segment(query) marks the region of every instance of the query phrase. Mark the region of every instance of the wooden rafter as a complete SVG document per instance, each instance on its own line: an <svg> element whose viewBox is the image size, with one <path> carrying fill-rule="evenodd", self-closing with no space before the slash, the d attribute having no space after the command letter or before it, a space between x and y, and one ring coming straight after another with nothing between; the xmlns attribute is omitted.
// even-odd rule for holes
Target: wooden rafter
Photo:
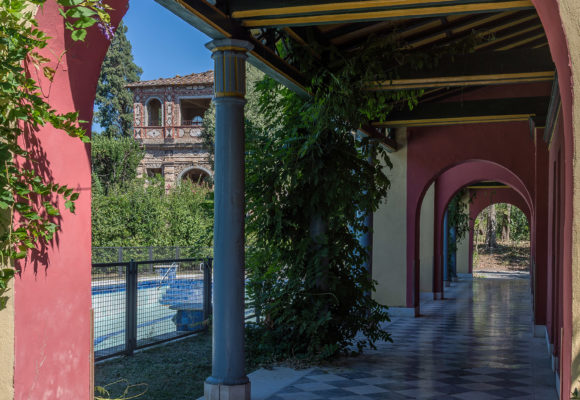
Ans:
<svg viewBox="0 0 580 400"><path fill-rule="evenodd" d="M404 111L392 113L387 121L372 123L376 127L415 127L482 123L519 121L520 122L528 122L530 117L545 115L548 109L549 97L530 97L521 98L465 101L461 102L433 103L421 104L411 111Z"/></svg>
<svg viewBox="0 0 580 400"><path fill-rule="evenodd" d="M286 7L268 7L245 10L236 10L232 11L232 17L241 21L244 27L274 26L316 25L330 23L338 23L423 17L443 16L457 14L498 12L512 10L533 9L533 4L528 0L492 1L473 1L465 0L460 2L445 0L370 0L366 1L309 4Z"/></svg>

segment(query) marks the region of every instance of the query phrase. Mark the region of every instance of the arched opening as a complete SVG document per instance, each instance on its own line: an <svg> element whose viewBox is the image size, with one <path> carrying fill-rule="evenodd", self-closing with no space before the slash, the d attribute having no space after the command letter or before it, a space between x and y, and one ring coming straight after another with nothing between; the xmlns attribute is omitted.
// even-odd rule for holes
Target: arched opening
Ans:
<svg viewBox="0 0 580 400"><path fill-rule="evenodd" d="M212 186L212 175L210 171L202 167L190 167L181 172L178 178L178 182L189 181L197 185L204 186Z"/></svg>
<svg viewBox="0 0 580 400"><path fill-rule="evenodd" d="M511 202L492 200L490 205L479 212L473 221L473 242L466 244L472 247L473 261L473 273L479 275L487 275L508 274L521 275L529 277L531 256L530 233L531 224L528 215L516 205ZM475 211L471 215L475 214Z"/></svg>
<svg viewBox="0 0 580 400"><path fill-rule="evenodd" d="M162 105L159 99L153 98L148 101L147 106L147 126L162 126L163 116L162 109Z"/></svg>

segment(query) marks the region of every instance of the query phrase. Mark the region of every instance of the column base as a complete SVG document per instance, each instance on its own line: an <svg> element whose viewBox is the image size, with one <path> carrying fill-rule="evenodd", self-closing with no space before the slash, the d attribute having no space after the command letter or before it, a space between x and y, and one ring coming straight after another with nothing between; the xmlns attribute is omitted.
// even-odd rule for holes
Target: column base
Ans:
<svg viewBox="0 0 580 400"><path fill-rule="evenodd" d="M534 325L533 328L533 336L538 338L542 338L545 337L546 331L546 326L544 325Z"/></svg>
<svg viewBox="0 0 580 400"><path fill-rule="evenodd" d="M245 384L235 385L231 385L213 384L206 382L204 384L204 400L250 400L251 390L251 386L250 382Z"/></svg>

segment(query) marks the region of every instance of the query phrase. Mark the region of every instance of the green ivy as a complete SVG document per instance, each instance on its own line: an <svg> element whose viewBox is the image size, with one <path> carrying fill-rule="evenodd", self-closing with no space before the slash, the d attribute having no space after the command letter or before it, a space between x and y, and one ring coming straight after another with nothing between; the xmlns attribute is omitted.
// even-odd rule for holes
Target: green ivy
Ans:
<svg viewBox="0 0 580 400"><path fill-rule="evenodd" d="M267 77L255 88L260 95L259 113L265 121L247 126L247 176L246 180L247 228L251 246L247 260L248 292L254 307L263 318L249 333L255 346L248 350L275 360L290 357L311 361L329 358L346 351L360 352L366 347L373 348L378 340L392 340L383 323L389 321L387 309L369 296L376 288L364 265L369 253L357 239L366 232L365 217L376 210L385 199L390 183L384 170L392 167L386 152L380 144L369 138L358 138L354 132L373 121L383 121L394 109L414 107L420 100L422 90L373 91L373 82L396 79L401 68L421 69L434 68L443 56L469 50L478 39L475 35L462 43L408 54L406 44L386 38L373 37L362 47L346 53L332 46L311 45L318 57L290 42L285 43L289 58L309 80L309 97L302 98Z"/></svg>
<svg viewBox="0 0 580 400"><path fill-rule="evenodd" d="M59 229L57 222L61 212L58 205L62 199L66 209L73 213L79 194L71 188L52 181L41 172L44 160L27 151L23 143L31 139L39 129L47 124L85 142L90 140L79 125L78 112L59 113L50 106L36 81L28 71L37 71L51 82L56 71L46 64L51 60L41 55L39 50L46 47L50 38L39 29L35 18L36 10L45 4L46 0L0 0L0 209L4 229L0 235L0 262L3 268L0 272L0 295L6 291L9 281L14 275L14 269L6 268L13 260L26 257L32 249L42 248L50 243ZM108 11L110 7L103 4L101 0L57 0L62 15L74 41L83 40L86 36L86 29L97 23L108 34L112 33Z"/></svg>
<svg viewBox="0 0 580 400"><path fill-rule="evenodd" d="M449 231L445 233L449 236L447 242L448 244L448 263L451 263L451 257L458 249L458 243L464 239L469 231L469 208L465 206L463 200L468 193L466 189L462 189L453 197L448 206L447 211L447 219L449 227L454 227L456 236L455 241L451 240ZM472 202L473 198L469 198L468 203ZM452 269L448 269L450 275Z"/></svg>

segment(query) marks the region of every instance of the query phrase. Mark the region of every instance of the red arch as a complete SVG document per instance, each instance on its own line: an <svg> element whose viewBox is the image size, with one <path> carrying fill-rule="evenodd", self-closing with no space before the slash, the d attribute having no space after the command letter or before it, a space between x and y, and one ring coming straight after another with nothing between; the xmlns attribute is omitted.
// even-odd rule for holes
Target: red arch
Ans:
<svg viewBox="0 0 580 400"><path fill-rule="evenodd" d="M479 161L469 161L451 168L442 174L436 181L435 200L434 267L434 275L433 289L434 293L443 293L443 265L442 261L443 231L443 223L444 215L449 203L455 194L464 187L482 181L491 180L503 183L513 188L522 197L532 217L534 213L533 204L530 190L516 174L503 166L491 162L478 160Z"/></svg>
<svg viewBox="0 0 580 400"><path fill-rule="evenodd" d="M56 181L81 191L74 215L64 211L60 224L62 228L57 241L36 265L30 259L24 263L21 275L15 279L14 299L15 311L15 352L14 381L15 399L91 399L91 356L92 352L90 314L91 307L91 186L90 147L79 140L71 138L47 125L34 134L35 145L42 149L42 156L50 166L50 172ZM40 84L47 94L49 104L59 112L78 111L81 120L92 120L94 99L102 62L110 43L95 26L90 28L85 42L74 43L70 39L70 31L65 30L63 18L59 15L56 2L48 1L38 12L36 18L40 28L51 38L47 47L39 52L53 61L56 72L52 83L40 76ZM113 26L117 26L127 9L128 0L115 0L111 17ZM55 59L63 54L60 64ZM36 70L31 73L36 78ZM86 127L90 132L90 123Z"/></svg>
<svg viewBox="0 0 580 400"><path fill-rule="evenodd" d="M527 189L528 199L534 199L534 169L529 160L534 160L535 148L534 143L529 136L529 126L527 122L508 122L504 123L473 124L450 126L440 126L409 129L407 151L407 299L407 306L417 308L419 304L419 288L420 260L419 253L420 227L420 208L424 195L432 182L447 170L461 164L475 160L485 160L491 164L495 164L513 172ZM515 155L513 149L519 149ZM482 178L477 180L494 178Z"/></svg>

